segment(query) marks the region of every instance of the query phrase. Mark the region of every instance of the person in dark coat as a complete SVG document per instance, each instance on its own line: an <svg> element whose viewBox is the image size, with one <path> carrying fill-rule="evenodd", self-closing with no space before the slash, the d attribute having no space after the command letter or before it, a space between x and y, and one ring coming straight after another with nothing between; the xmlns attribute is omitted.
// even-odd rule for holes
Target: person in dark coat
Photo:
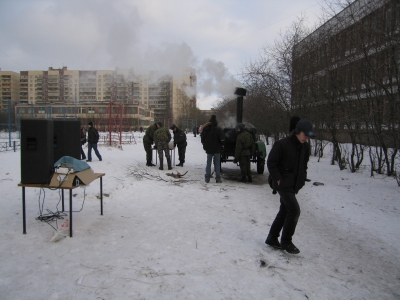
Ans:
<svg viewBox="0 0 400 300"><path fill-rule="evenodd" d="M97 146L97 144L99 140L99 134L96 128L93 127L93 123L89 121L88 126L88 159L85 161L90 162L92 161L92 156L91 154L93 149L95 153L99 160L100 161L102 161L102 157L99 152Z"/></svg>
<svg viewBox="0 0 400 300"><path fill-rule="evenodd" d="M80 134L81 148L81 160L85 160L86 158L85 151L84 153L83 146L87 141L86 137L86 133L83 127L82 126Z"/></svg>
<svg viewBox="0 0 400 300"><path fill-rule="evenodd" d="M197 131L197 127L194 125L192 129L194 137L196 137Z"/></svg>
<svg viewBox="0 0 400 300"><path fill-rule="evenodd" d="M156 122L156 123L150 126L146 129L145 134L143 138L143 145L146 152L146 166L155 166L152 162L152 145L154 142L154 138L153 140L154 133L157 129L161 128L162 124L161 122Z"/></svg>
<svg viewBox="0 0 400 300"><path fill-rule="evenodd" d="M178 154L180 163L175 166L181 166L182 168L185 161L185 155L187 144L187 138L185 132L179 128L174 124L169 128L173 131L174 139L174 146L177 146L178 150Z"/></svg>
<svg viewBox="0 0 400 300"><path fill-rule="evenodd" d="M239 162L241 173L242 178L241 179L242 182L252 182L252 178L250 160L251 156L255 150L255 145L254 140L252 136L246 129L244 124L238 123L236 128L239 132L239 135L237 136L235 150L235 157L233 162L235 163Z"/></svg>
<svg viewBox="0 0 400 300"><path fill-rule="evenodd" d="M297 122L295 130L289 136L278 141L274 144L268 156L267 162L267 166L272 179L272 187L280 194L280 209L275 219L272 224L267 238L265 243L275 248L284 250L295 255L301 251L292 243L292 237L294 234L300 214L300 207L295 196L304 185L306 181L309 156L309 148L306 143L310 137L314 137L313 126L308 120L303 119ZM278 240L282 229L282 234L280 243Z"/></svg>
<svg viewBox="0 0 400 300"><path fill-rule="evenodd" d="M214 168L216 175L216 183L222 183L220 172L220 155L222 148L222 146L225 140L225 135L223 131L219 126L215 115L212 115L209 121L203 125L203 130L201 136L201 140L203 147L207 154L207 161L205 178L205 182L208 183L211 177L211 163L214 159Z"/></svg>

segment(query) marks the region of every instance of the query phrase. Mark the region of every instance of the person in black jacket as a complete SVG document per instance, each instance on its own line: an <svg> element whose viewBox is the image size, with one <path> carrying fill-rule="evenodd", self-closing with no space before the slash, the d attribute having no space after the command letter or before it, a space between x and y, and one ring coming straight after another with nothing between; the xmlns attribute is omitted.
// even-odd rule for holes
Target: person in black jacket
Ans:
<svg viewBox="0 0 400 300"><path fill-rule="evenodd" d="M86 133L83 127L82 126L80 134L81 144L81 160L86 160L86 156L84 150L83 151L83 146L87 141L86 137Z"/></svg>
<svg viewBox="0 0 400 300"><path fill-rule="evenodd" d="M173 131L174 139L174 146L178 146L178 154L180 163L175 166L181 166L182 168L185 161L185 155L187 144L187 138L185 132L179 128L174 124L169 128Z"/></svg>
<svg viewBox="0 0 400 300"><path fill-rule="evenodd" d="M207 161L205 178L205 182L208 183L211 177L211 163L214 159L214 168L216 175L216 183L222 183L220 172L220 155L222 148L222 146L225 140L225 135L222 129L218 127L218 123L215 115L211 115L210 121L203 125L203 130L201 136L201 140L203 147L207 154Z"/></svg>
<svg viewBox="0 0 400 300"><path fill-rule="evenodd" d="M88 126L88 159L85 161L90 162L92 161L92 147L94 151L100 162L101 160L102 162L102 157L99 152L97 148L97 144L99 140L99 134L97 130L93 127L93 123L89 121Z"/></svg>
<svg viewBox="0 0 400 300"><path fill-rule="evenodd" d="M295 231L300 214L300 208L295 195L304 186L307 175L307 166L309 158L309 148L306 143L310 137L314 137L313 126L308 120L303 119L297 122L295 130L287 137L276 142L273 146L268 156L267 162L267 166L272 179L272 187L280 194L280 209L271 227L265 243L275 248L284 250L295 255L301 251L292 243L292 237ZM281 243L278 241L282 229Z"/></svg>

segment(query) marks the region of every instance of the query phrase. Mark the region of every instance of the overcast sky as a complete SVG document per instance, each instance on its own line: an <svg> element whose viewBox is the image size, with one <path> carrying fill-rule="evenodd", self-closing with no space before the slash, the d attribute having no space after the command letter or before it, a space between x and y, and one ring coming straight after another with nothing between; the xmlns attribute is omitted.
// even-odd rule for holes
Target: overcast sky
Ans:
<svg viewBox="0 0 400 300"><path fill-rule="evenodd" d="M239 73L246 62L256 59L260 48L267 44L272 44L275 38L302 14L307 16L310 28L316 23L320 14L320 0L203 0L199 1L181 0L0 0L0 67L2 71L46 70L50 67L57 68L67 66L69 70L108 70L133 68L138 73L145 73L149 70L160 70L174 74L187 65L197 68L200 82L203 76L210 76L216 79L207 87L199 85L198 108L209 109L218 97L216 95L228 92L221 87L237 85L235 75Z"/></svg>

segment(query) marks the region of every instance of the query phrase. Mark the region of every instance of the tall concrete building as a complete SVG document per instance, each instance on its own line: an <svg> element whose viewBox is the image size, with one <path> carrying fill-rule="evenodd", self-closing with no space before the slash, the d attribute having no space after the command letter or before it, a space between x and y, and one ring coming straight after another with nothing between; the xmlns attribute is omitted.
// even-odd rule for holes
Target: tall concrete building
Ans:
<svg viewBox="0 0 400 300"><path fill-rule="evenodd" d="M8 116L8 112L9 108L13 113L15 103L19 102L20 96L20 74L15 72L9 71L3 71L2 72L0 68L0 108L1 118L0 123L5 123ZM11 116L13 119L14 115L12 112Z"/></svg>

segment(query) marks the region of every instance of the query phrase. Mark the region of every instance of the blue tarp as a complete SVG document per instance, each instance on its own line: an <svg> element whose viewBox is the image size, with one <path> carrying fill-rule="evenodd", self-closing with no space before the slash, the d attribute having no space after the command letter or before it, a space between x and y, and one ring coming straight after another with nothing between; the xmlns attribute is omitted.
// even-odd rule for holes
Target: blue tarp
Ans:
<svg viewBox="0 0 400 300"><path fill-rule="evenodd" d="M58 160L54 165L54 167L58 167L63 164L66 164L68 167L72 167L74 170L74 172L79 172L90 168L90 166L84 161L79 160L69 156L64 156Z"/></svg>

